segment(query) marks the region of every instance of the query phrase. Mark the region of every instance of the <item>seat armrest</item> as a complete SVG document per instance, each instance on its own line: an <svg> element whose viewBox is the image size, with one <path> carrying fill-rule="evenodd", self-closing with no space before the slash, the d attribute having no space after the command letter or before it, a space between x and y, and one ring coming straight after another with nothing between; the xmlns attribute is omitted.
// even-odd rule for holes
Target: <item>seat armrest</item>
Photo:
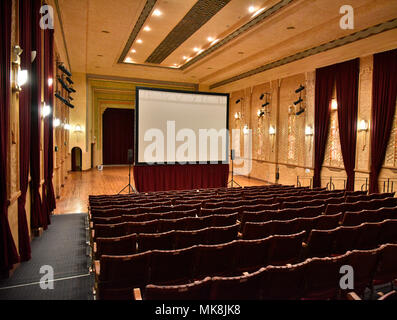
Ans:
<svg viewBox="0 0 397 320"><path fill-rule="evenodd" d="M140 301L142 300L142 296L141 293L140 288L134 288L134 300L138 300Z"/></svg>
<svg viewBox="0 0 397 320"><path fill-rule="evenodd" d="M100 275L100 261L98 260L94 260L95 274L98 279Z"/></svg>
<svg viewBox="0 0 397 320"><path fill-rule="evenodd" d="M354 292L350 292L348 293L347 294L347 299L350 300L361 300L361 298Z"/></svg>

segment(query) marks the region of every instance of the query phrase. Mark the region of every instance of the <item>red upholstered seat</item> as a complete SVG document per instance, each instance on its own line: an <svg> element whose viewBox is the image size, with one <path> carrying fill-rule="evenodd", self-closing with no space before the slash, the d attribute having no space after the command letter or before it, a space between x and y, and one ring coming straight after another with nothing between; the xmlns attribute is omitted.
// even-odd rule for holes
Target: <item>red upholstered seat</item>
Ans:
<svg viewBox="0 0 397 320"><path fill-rule="evenodd" d="M302 298L305 287L305 274L309 260L298 264L283 266L268 266L264 269L261 286L263 287L262 295L263 300L296 300Z"/></svg>
<svg viewBox="0 0 397 320"><path fill-rule="evenodd" d="M131 255L136 253L137 238L137 234L132 234L126 236L110 238L96 238L96 253L95 257L98 261L102 255Z"/></svg>
<svg viewBox="0 0 397 320"><path fill-rule="evenodd" d="M151 284L179 284L187 282L191 279L193 279L193 273L194 261L198 248L197 246L176 250L171 250L167 251L163 250L156 250L152 251L151 261L150 276L149 280Z"/></svg>
<svg viewBox="0 0 397 320"><path fill-rule="evenodd" d="M248 275L232 277L213 277L212 282L210 298L212 300L259 300L261 297L261 286L263 273L263 269L262 269Z"/></svg>
<svg viewBox="0 0 397 320"><path fill-rule="evenodd" d="M239 241L234 241L232 242L223 244L215 245L199 245L196 257L194 264L194 279L200 279L206 276L229 276L235 274L235 270L236 258L238 250Z"/></svg>
<svg viewBox="0 0 397 320"><path fill-rule="evenodd" d="M102 255L100 261L100 272L98 284L98 292L100 299L111 299L113 298L131 300L133 296L133 288L144 287L146 284L148 279L151 251L138 254L123 256L114 256Z"/></svg>
<svg viewBox="0 0 397 320"><path fill-rule="evenodd" d="M265 239L253 240L238 240L239 244L236 263L236 271L241 272L252 272L259 269L267 264L268 255L271 242L269 237Z"/></svg>
<svg viewBox="0 0 397 320"><path fill-rule="evenodd" d="M175 237L176 234L174 230L162 233L149 233L151 234L141 233L139 234L138 243L138 248L139 252L143 252L157 249L158 250L170 250L174 249Z"/></svg>
<svg viewBox="0 0 397 320"><path fill-rule="evenodd" d="M341 266L347 264L347 255L342 255L334 258L325 257L327 258L319 258L315 257L310 259L306 267L305 278L305 282L304 299L334 299L338 296L340 289L339 281L341 276L340 271Z"/></svg>
<svg viewBox="0 0 397 320"><path fill-rule="evenodd" d="M302 232L290 235L276 235L271 238L270 243L271 241L268 257L267 263L273 265L281 265L289 263L297 263L301 255L302 247L302 243L304 239L305 235L305 231Z"/></svg>

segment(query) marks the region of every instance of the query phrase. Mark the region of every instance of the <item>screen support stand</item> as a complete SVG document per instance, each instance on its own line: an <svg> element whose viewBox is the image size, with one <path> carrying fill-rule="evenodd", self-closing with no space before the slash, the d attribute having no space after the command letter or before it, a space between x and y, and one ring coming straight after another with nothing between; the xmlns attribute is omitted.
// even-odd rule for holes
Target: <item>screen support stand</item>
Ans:
<svg viewBox="0 0 397 320"><path fill-rule="evenodd" d="M131 163L129 163L129 183L117 194L120 194L125 190L128 188L128 194L133 193L137 193L137 191L132 187L131 182Z"/></svg>
<svg viewBox="0 0 397 320"><path fill-rule="evenodd" d="M234 184L235 184L240 187L242 186L234 180L234 168L233 164L234 160L233 159L231 160L232 164L232 171L231 175L232 173L231 179L228 183L228 187L230 183L230 187L233 188Z"/></svg>

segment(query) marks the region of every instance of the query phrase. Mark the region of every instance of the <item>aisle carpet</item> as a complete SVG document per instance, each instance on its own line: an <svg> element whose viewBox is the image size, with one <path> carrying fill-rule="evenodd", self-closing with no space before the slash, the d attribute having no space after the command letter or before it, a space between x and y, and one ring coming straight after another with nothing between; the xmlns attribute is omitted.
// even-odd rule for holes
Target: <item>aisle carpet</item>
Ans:
<svg viewBox="0 0 397 320"><path fill-rule="evenodd" d="M51 224L41 237L36 238L31 242L32 250L32 259L21 264L9 279L0 280L0 300L68 300L72 299L81 300L92 300L93 276L89 274L89 259L87 252L85 221L86 214L67 214L65 215L56 215L51 217ZM40 280L45 275L40 273L40 268L44 265L52 266L54 273L54 289L49 289L43 290L40 286Z"/></svg>

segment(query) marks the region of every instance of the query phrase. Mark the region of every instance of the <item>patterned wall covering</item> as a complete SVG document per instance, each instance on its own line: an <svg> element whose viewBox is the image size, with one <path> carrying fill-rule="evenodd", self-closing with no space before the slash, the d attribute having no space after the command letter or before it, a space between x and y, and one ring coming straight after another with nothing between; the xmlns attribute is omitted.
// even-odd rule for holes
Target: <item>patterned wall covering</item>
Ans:
<svg viewBox="0 0 397 320"><path fill-rule="evenodd" d="M387 148L385 157L384 166L393 168L397 168L397 112L395 112L394 120L390 138ZM396 107L397 109L397 104Z"/></svg>

